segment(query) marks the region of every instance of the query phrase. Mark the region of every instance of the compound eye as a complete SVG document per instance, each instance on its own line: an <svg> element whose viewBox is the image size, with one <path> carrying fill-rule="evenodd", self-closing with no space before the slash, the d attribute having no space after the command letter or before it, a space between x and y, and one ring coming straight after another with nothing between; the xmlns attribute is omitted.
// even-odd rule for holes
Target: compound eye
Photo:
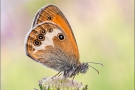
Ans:
<svg viewBox="0 0 135 90"><path fill-rule="evenodd" d="M40 41L36 39L37 40L34 40L33 44L36 46L40 46L41 44L41 42Z"/></svg>
<svg viewBox="0 0 135 90"><path fill-rule="evenodd" d="M60 40L64 40L65 38L63 34L58 34L58 39Z"/></svg>

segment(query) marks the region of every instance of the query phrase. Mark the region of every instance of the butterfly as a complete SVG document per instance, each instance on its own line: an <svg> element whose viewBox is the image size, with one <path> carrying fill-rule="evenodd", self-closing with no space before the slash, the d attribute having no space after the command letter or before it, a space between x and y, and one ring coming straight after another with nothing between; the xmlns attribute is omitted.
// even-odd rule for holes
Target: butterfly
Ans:
<svg viewBox="0 0 135 90"><path fill-rule="evenodd" d="M86 63L81 63L79 60L79 53L75 37L74 36L73 32L66 18L59 8L54 5L51 4L41 8L36 14L31 27L30 31L27 35L26 37L25 48L27 56L49 68L53 69L59 72L63 72L63 76L66 78L67 77L72 77L79 73L86 73L89 67L88 62Z"/></svg>

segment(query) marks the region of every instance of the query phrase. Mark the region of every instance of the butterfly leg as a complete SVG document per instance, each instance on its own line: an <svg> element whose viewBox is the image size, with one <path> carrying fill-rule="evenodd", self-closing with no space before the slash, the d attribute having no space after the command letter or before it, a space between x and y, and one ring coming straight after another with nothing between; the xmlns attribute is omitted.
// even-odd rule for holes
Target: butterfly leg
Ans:
<svg viewBox="0 0 135 90"><path fill-rule="evenodd" d="M61 73L58 75L58 77L63 74Z"/></svg>
<svg viewBox="0 0 135 90"><path fill-rule="evenodd" d="M52 79L57 76L60 76L62 71L61 69L61 71L57 73L57 74L52 77Z"/></svg>
<svg viewBox="0 0 135 90"><path fill-rule="evenodd" d="M75 77L75 74L72 79L72 83L74 86L74 82L73 81Z"/></svg>

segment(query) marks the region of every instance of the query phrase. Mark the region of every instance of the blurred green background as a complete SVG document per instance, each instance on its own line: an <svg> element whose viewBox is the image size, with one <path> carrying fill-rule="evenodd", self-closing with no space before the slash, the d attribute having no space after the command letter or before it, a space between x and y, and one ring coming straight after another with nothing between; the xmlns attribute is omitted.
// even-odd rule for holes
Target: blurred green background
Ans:
<svg viewBox="0 0 135 90"><path fill-rule="evenodd" d="M60 8L68 20L73 30L78 45L80 56L80 62L99 62L104 64L104 68L98 65L90 64L99 70L100 74L97 74L91 67L86 74L80 74L75 77L75 80L79 82L83 82L83 84L88 84L90 90L134 90L134 0L1 0L1 42L2 40L1 51L2 56L1 59L1 90L33 90L33 88L38 88L38 80L42 79L43 77L55 75L57 72L51 69L47 68L40 64L27 57L24 50L24 43L25 37L31 26L32 21L36 12L42 7L48 4L54 4Z"/></svg>

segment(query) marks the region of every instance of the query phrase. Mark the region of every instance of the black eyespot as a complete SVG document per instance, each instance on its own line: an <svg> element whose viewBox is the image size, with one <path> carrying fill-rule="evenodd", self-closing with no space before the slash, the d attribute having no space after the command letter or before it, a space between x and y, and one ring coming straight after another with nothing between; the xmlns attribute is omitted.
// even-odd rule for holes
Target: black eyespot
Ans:
<svg viewBox="0 0 135 90"><path fill-rule="evenodd" d="M46 30L41 30L41 32L40 33L45 35L46 34Z"/></svg>
<svg viewBox="0 0 135 90"><path fill-rule="evenodd" d="M63 34L59 34L58 37L59 40L64 40L64 35Z"/></svg>
<svg viewBox="0 0 135 90"><path fill-rule="evenodd" d="M34 51L35 51L34 47L33 50Z"/></svg>
<svg viewBox="0 0 135 90"><path fill-rule="evenodd" d="M40 41L36 39L37 40L34 40L33 44L36 46L40 46L41 44L41 42Z"/></svg>
<svg viewBox="0 0 135 90"><path fill-rule="evenodd" d="M52 20L52 17L50 16L48 16L48 20Z"/></svg>
<svg viewBox="0 0 135 90"><path fill-rule="evenodd" d="M51 29L50 27L48 31L51 33L53 31L52 27Z"/></svg>
<svg viewBox="0 0 135 90"><path fill-rule="evenodd" d="M42 41L45 40L45 36L43 34L39 34L37 37L37 39Z"/></svg>

